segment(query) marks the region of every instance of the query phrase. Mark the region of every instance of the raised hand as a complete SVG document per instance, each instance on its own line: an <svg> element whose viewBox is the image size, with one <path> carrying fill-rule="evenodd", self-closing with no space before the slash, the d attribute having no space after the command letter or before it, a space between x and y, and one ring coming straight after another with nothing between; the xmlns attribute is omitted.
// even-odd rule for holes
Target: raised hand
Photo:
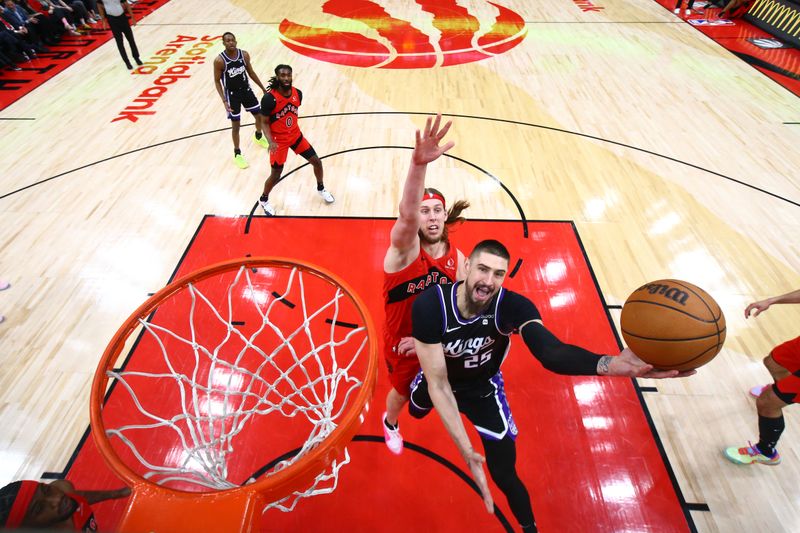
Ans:
<svg viewBox="0 0 800 533"><path fill-rule="evenodd" d="M452 125L452 121L448 121L440 131L441 114L437 114L436 118L432 121L430 117L426 120L426 125L422 135L417 129L415 147L412 156L413 162L418 165L423 165L432 162L453 147L455 144L452 140L445 145L440 147L439 144L445 136Z"/></svg>

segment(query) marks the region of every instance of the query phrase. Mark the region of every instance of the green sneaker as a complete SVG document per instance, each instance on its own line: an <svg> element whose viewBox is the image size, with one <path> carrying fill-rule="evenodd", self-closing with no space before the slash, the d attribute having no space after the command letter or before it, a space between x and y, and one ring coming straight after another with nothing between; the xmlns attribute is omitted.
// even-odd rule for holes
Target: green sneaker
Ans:
<svg viewBox="0 0 800 533"><path fill-rule="evenodd" d="M236 154L234 157L234 163L241 169L245 169L249 167L248 163L245 159L241 154Z"/></svg>
<svg viewBox="0 0 800 533"><path fill-rule="evenodd" d="M755 462L767 465L776 465L781 462L781 458L776 449L771 457L765 455L754 445L748 442L748 446L739 448L735 447L730 447L724 450L725 457L732 462L739 464L751 464Z"/></svg>
<svg viewBox="0 0 800 533"><path fill-rule="evenodd" d="M269 144L265 135L262 134L262 135L260 139L254 136L254 142L260 146L266 149L270 148L269 147Z"/></svg>

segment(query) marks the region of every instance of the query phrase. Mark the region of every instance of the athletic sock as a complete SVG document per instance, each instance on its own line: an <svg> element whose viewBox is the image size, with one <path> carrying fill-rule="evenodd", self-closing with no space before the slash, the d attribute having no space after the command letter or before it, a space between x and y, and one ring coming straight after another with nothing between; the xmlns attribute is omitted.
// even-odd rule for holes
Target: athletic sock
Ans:
<svg viewBox="0 0 800 533"><path fill-rule="evenodd" d="M258 131L256 131L255 134L255 138L257 139L261 139L262 135L262 132Z"/></svg>
<svg viewBox="0 0 800 533"><path fill-rule="evenodd" d="M269 201L268 200L268 195L263 195L260 197L260 201L265 202Z"/></svg>
<svg viewBox="0 0 800 533"><path fill-rule="evenodd" d="M324 184L322 183L317 183L317 190L320 191L324 190Z"/></svg>
<svg viewBox="0 0 800 533"><path fill-rule="evenodd" d="M387 419L385 417L383 421L385 426L389 429L393 431L397 431L399 428L399 423L393 426L394 425L389 424Z"/></svg>
<svg viewBox="0 0 800 533"><path fill-rule="evenodd" d="M755 445L761 453L768 457L772 457L775 453L775 447L781 435L785 428L785 421L783 416L776 418L770 418L759 415L758 419L759 431L759 442Z"/></svg>
<svg viewBox="0 0 800 533"><path fill-rule="evenodd" d="M241 150L239 148L235 148L234 151L235 156L241 154Z"/></svg>

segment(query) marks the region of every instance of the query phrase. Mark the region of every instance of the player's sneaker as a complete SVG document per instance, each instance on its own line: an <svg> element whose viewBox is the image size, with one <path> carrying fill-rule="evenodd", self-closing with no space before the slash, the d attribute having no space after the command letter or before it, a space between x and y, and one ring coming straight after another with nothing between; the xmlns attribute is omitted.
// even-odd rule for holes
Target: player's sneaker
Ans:
<svg viewBox="0 0 800 533"><path fill-rule="evenodd" d="M254 142L260 146L266 149L270 148L269 147L269 144L265 135L262 134L261 138L257 138L254 134Z"/></svg>
<svg viewBox="0 0 800 533"><path fill-rule="evenodd" d="M767 465L778 465L781 461L781 457L776 449L772 456L767 456L761 453L757 446L748 442L748 446L739 448L735 447L729 447L723 451L727 459L737 464L751 464L755 462Z"/></svg>
<svg viewBox="0 0 800 533"><path fill-rule="evenodd" d="M404 445L402 436L399 431L399 426L395 429L389 429L386 424L386 414L384 411L381 421L384 433L386 445L392 453L398 455L402 453Z"/></svg>
<svg viewBox="0 0 800 533"><path fill-rule="evenodd" d="M318 194L322 197L325 202L329 204L334 203L335 200L333 196L330 192L325 189L323 189L318 191Z"/></svg>
<svg viewBox="0 0 800 533"><path fill-rule="evenodd" d="M275 211L274 207L270 204L268 200L264 201L260 199L258 200L259 205L263 210L267 217L268 216L273 216L275 215Z"/></svg>
<svg viewBox="0 0 800 533"><path fill-rule="evenodd" d="M767 384L765 385L758 385L753 387L749 390L749 394L754 397L758 398L763 392L766 388L771 386L771 384Z"/></svg>
<svg viewBox="0 0 800 533"><path fill-rule="evenodd" d="M245 169L249 167L249 164L241 154L235 154L234 159L234 164L241 169Z"/></svg>

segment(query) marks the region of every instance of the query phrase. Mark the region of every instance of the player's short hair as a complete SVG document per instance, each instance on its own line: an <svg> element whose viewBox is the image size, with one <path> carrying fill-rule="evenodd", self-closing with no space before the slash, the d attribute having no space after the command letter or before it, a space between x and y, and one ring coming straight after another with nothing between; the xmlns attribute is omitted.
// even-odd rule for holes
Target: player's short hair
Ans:
<svg viewBox="0 0 800 533"><path fill-rule="evenodd" d="M499 241L491 239L487 239L480 242L474 247L469 257L472 258L483 252L498 256L506 260L510 260L510 254L507 248Z"/></svg>
<svg viewBox="0 0 800 533"><path fill-rule="evenodd" d="M225 37L225 36L229 35L235 39L235 35L231 32L224 32L222 36L223 40Z"/></svg>
<svg viewBox="0 0 800 533"><path fill-rule="evenodd" d="M290 65L286 64L280 64L275 67L274 72L277 77L279 70L286 69L287 69L291 72L292 72L292 68Z"/></svg>

